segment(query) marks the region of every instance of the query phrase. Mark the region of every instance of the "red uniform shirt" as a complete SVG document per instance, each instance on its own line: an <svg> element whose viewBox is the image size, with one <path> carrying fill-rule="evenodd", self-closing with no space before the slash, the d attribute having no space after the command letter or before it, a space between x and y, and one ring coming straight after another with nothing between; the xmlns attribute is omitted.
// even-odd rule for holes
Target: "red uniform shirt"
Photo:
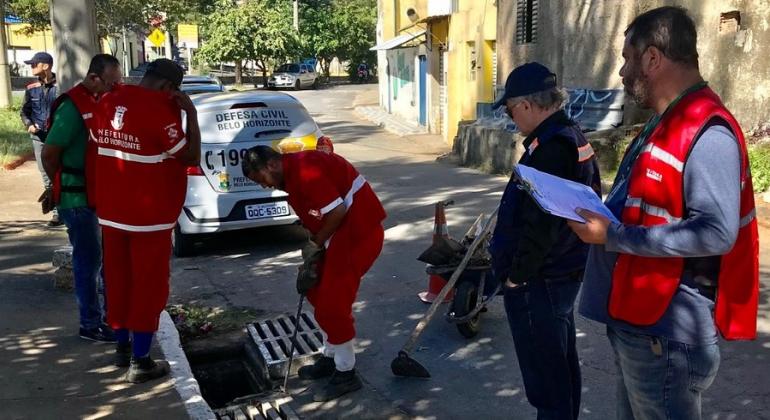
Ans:
<svg viewBox="0 0 770 420"><path fill-rule="evenodd" d="M323 216L341 204L346 205L347 213L343 224L349 224L353 231L362 235L369 234L372 228L380 226L386 214L377 196L366 181L351 164L339 155L315 151L314 150L282 155L285 189L289 195L288 201L306 228L314 234L321 228Z"/></svg>
<svg viewBox="0 0 770 420"><path fill-rule="evenodd" d="M136 86L127 85L105 95L99 102L97 128L94 134L98 146L96 162L96 190L97 212L100 224L128 231L144 232L171 229L179 216L186 192L186 167L172 156L185 146L186 142L181 122L181 110L169 96L168 92L155 91Z"/></svg>

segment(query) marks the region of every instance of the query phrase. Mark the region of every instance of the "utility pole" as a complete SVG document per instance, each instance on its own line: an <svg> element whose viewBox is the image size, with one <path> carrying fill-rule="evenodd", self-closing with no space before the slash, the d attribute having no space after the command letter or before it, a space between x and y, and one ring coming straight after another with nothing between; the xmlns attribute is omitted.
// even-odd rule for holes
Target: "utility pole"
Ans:
<svg viewBox="0 0 770 420"><path fill-rule="evenodd" d="M68 90L84 78L92 57L100 52L96 22L94 0L49 0L49 4L55 51L55 66L58 70L57 75L57 81L60 93Z"/></svg>
<svg viewBox="0 0 770 420"><path fill-rule="evenodd" d="M299 33L299 11L298 0L294 0L293 3L293 22L294 30Z"/></svg>
<svg viewBox="0 0 770 420"><path fill-rule="evenodd" d="M0 26L0 108L9 108L12 104L12 96L10 76L10 69L8 61L5 18L5 0L0 0L0 19L2 19L2 23Z"/></svg>
<svg viewBox="0 0 770 420"><path fill-rule="evenodd" d="M124 76L128 76L130 69L130 60L127 43L127 38L125 24L122 28L122 47L123 73Z"/></svg>

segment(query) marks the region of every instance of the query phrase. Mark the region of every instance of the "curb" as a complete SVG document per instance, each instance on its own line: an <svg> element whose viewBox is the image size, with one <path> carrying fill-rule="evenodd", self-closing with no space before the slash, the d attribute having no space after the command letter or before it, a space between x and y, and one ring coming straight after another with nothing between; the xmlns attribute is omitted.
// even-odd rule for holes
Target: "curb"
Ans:
<svg viewBox="0 0 770 420"><path fill-rule="evenodd" d="M13 170L17 168L22 165L28 161L34 160L34 152L30 152L21 156L7 164L3 165L3 169L8 171Z"/></svg>
<svg viewBox="0 0 770 420"><path fill-rule="evenodd" d="M164 357L169 363L171 367L171 376L174 383L174 387L180 396L189 417L194 420L217 420L216 416L202 396L198 383L192 373L189 363L181 345L178 332L166 310L161 313L157 337L157 341Z"/></svg>

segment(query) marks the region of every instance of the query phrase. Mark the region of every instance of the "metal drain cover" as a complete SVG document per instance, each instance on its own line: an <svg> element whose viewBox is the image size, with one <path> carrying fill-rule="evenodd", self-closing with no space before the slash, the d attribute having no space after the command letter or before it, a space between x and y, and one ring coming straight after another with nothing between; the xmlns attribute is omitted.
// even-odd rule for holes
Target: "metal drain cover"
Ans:
<svg viewBox="0 0 770 420"><path fill-rule="evenodd" d="M295 315L283 315L276 318L248 324L247 329L250 337L259 350L260 361L271 379L279 379L284 377L291 347L291 339L295 322ZM302 366L314 363L316 359L320 357L323 344L323 335L311 312L302 312L299 325L296 343L294 360L291 374L295 373Z"/></svg>
<svg viewBox="0 0 770 420"><path fill-rule="evenodd" d="M237 404L231 405L225 408L214 410L218 420L260 420L264 419L273 420L299 420L299 416L296 413L288 404L293 400L289 397L281 398L274 398L265 400L258 398L248 399Z"/></svg>

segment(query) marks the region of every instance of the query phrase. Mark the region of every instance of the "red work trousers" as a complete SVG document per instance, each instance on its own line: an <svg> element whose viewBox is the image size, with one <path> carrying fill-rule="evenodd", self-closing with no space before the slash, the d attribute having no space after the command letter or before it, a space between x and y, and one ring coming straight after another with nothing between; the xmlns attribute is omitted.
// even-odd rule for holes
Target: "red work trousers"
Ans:
<svg viewBox="0 0 770 420"><path fill-rule="evenodd" d="M333 236L320 267L320 283L308 292L308 299L314 307L314 315L321 329L327 334L329 343L335 345L346 343L355 337L354 318L352 312L352 306L356 298L361 279L373 264L382 249L384 234L382 226L378 226L365 235L353 231L353 227L343 225Z"/></svg>
<svg viewBox="0 0 770 420"><path fill-rule="evenodd" d="M107 322L114 329L125 329L141 332L153 332L158 330L159 316L167 302L169 291L171 245L171 232L167 230L151 232L131 232L103 226L103 257L105 288L107 304Z"/></svg>

